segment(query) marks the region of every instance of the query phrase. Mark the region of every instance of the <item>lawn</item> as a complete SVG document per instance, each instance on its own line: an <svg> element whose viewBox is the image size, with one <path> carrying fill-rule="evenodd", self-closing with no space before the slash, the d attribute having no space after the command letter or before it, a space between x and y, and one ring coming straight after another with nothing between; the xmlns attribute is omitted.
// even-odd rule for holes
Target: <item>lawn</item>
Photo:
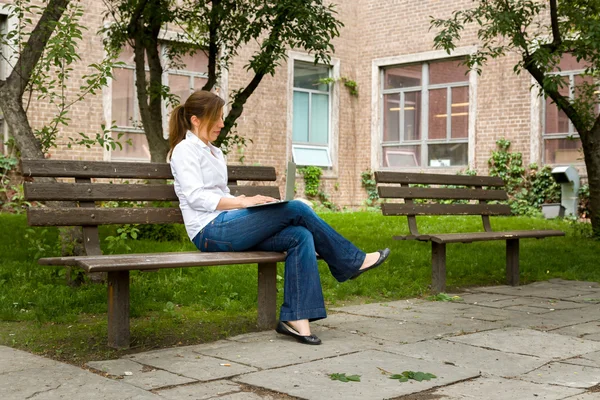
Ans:
<svg viewBox="0 0 600 400"><path fill-rule="evenodd" d="M35 256L59 256L58 229L29 228L23 215L0 214L0 345L6 345L80 365L90 360L114 358L130 352L213 341L229 336L256 330L256 268L252 266L236 266L172 269L141 273L135 270L131 275L131 313L132 349L117 351L106 347L106 285L88 284L75 288L66 284L64 268L39 266ZM362 249L370 251L385 247L393 249L387 264L355 280L340 284L331 277L324 262L320 264L323 289L328 307L367 302L394 300L428 295L431 278L430 244L392 240L392 235L407 233L406 217L383 217L379 212L355 212L351 213L323 213L322 217ZM600 270L597 259L600 252L600 242L582 236L582 225L563 221L521 217L492 217L492 226L497 230L509 230L546 228L566 230L567 237L521 240L521 284L556 278L592 281L600 281ZM456 292L470 286L496 285L505 283L504 241L447 245L448 291ZM481 220L477 217L421 217L418 223L422 232L451 232L481 230ZM147 240L128 240L132 252L194 251L194 246L187 241L162 242ZM115 227L104 227L101 232L102 237L114 235ZM279 281L279 302L283 284ZM282 263L278 275L283 276Z"/></svg>

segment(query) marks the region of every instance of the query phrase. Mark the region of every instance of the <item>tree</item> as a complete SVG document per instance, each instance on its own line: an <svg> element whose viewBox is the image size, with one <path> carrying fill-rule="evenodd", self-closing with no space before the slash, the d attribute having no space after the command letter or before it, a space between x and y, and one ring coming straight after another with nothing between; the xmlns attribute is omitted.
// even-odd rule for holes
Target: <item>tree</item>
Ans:
<svg viewBox="0 0 600 400"><path fill-rule="evenodd" d="M157 54L160 30L170 24L178 27L182 32L179 43L172 43L169 56L175 60L183 54L204 51L208 58L208 81L202 90L214 90L223 69L227 69L238 53L238 49L254 41L259 42L259 49L251 57L245 68L255 74L246 86L232 91L232 103L219 139L219 143L244 143L244 139L236 135L230 135L244 109L244 105L266 75L274 75L276 69L285 58L287 48L300 48L315 54L315 59L328 63L330 59L329 52L333 52L332 39L338 36L342 23L335 18L335 6L325 5L323 0L304 1L290 0L220 0L199 1L187 0L177 6L166 0L140 0L134 1L104 0L108 7L107 15L118 22L107 28L109 35L107 46L114 51L128 44L134 48L136 68L136 87L143 127L149 143L152 161L164 161L168 150L168 143L163 139L161 105L162 99L171 104L177 102L162 83L161 78L163 67ZM150 72L148 81L145 73L144 52L147 58Z"/></svg>
<svg viewBox="0 0 600 400"><path fill-rule="evenodd" d="M595 111L600 101L597 92L600 73L600 0L550 0L546 2L534 0L477 0L472 8L453 12L452 17L447 19L432 19L432 27L440 29L434 40L435 47L450 52L460 40L462 32L468 27L476 26L479 43L478 51L467 58L467 64L481 73L481 68L488 60L502 57L509 52L520 54L520 59L513 69L518 74L524 70L530 73L540 87L540 94L550 98L567 116L580 136L589 183L590 195L590 216L594 235L600 238L600 118ZM588 66L585 70L583 82L576 87L574 98L562 95L559 90L569 84L556 73L561 59L564 55L571 55Z"/></svg>
<svg viewBox="0 0 600 400"><path fill-rule="evenodd" d="M15 29L0 35L0 44L13 51L15 58L2 54L3 59L13 70L5 80L0 80L0 106L17 150L23 158L42 159L54 145L59 129L69 124L69 112L71 108L89 94L95 94L107 81L113 67L114 54L110 54L101 62L90 65L92 72L83 77L83 82L78 91L68 90L68 83L72 78L73 64L81 59L77 51L78 43L82 38L82 33L86 28L79 23L83 15L83 9L77 0L48 0L40 5L24 0L18 0L9 6L10 17L16 17L18 23ZM54 108L55 113L52 119L38 129L32 129L27 113L28 108L32 101L42 101ZM69 243L63 249L69 248L69 255L78 255L82 253L82 234L79 228L72 230L61 230L61 238L62 244ZM104 129L92 139L83 131L78 138L68 138L74 143L90 146L97 143L114 148L117 144L111 139L109 130ZM91 280L101 280L101 276L90 274ZM43 178L39 180L53 180L53 178Z"/></svg>

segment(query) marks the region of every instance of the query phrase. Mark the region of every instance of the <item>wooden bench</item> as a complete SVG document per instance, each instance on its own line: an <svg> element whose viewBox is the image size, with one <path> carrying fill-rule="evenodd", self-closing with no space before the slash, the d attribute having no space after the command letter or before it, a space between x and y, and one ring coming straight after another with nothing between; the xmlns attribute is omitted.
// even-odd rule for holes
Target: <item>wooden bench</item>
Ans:
<svg viewBox="0 0 600 400"><path fill-rule="evenodd" d="M564 232L556 230L531 230L496 232L492 230L489 216L494 215L511 215L510 206L503 204L488 204L488 201L500 201L508 199L503 180L499 177L454 175L376 171L375 175L379 196L386 199L403 199L404 203L382 203L382 214L388 216L407 216L410 235L393 237L397 240L417 240L432 243L432 290L436 293L445 291L446 267L446 243L470 243L476 241L506 240L506 274L508 285L519 285L519 240L526 238L543 238L553 236L564 236ZM417 215L481 215L484 231L465 233L423 234L419 232L416 219ZM464 200L459 204L441 204L434 202L441 200Z"/></svg>
<svg viewBox="0 0 600 400"><path fill-rule="evenodd" d="M23 177L39 179L24 184L25 199L40 202L46 201L69 202L74 206L43 207L30 207L27 212L28 224L32 226L82 226L86 256L45 258L38 260L41 265L78 266L88 273L106 272L108 287L108 345L115 348L127 348L130 343L129 300L129 270L149 271L164 268L172 268L242 264L258 264L258 326L262 329L274 328L276 321L276 277L277 263L285 260L285 254L274 252L237 252L203 253L198 251L173 253L102 255L97 226L107 224L160 224L183 223L182 215L176 204L169 208L153 207L145 202L143 207L123 208L109 208L98 206L97 201L177 201L173 186L163 183L168 179L173 179L169 164L163 163L97 162L50 160L31 160L23 159L21 165ZM264 186L238 185L238 181L271 182L277 180L274 167L248 166L229 166L228 171L229 187L233 195L251 195L262 194L281 199L278 186ZM97 183L97 179L110 180L132 179L153 182L145 184ZM74 178L74 183L57 182L47 178ZM295 171L288 171L288 179ZM293 189L293 182L286 187Z"/></svg>

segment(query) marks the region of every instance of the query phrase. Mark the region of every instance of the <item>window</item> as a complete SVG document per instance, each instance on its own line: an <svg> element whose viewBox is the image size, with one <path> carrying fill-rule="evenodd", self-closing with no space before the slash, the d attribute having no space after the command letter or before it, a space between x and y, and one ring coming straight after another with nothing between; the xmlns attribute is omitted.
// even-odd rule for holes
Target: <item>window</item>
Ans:
<svg viewBox="0 0 600 400"><path fill-rule="evenodd" d="M126 65L121 68L114 68L112 84L111 120L115 122L116 128L112 133L114 139L119 141L123 147L112 151L111 160L150 160L150 153L147 140L142 127L135 85L135 66L133 49L128 46L122 52L119 57L119 61L123 61ZM206 56L202 51L195 54L181 57L182 67L178 69L165 67L165 72L163 76L163 84L169 86L171 93L179 96L180 102L184 103L191 93L203 87L207 79L208 61ZM163 59L163 66L168 65L169 61L166 53L166 45L162 44L160 49ZM163 119L167 118L169 109L164 108ZM149 68L147 68L147 77L149 80ZM125 144L130 140L132 145ZM119 134L123 135L117 140Z"/></svg>
<svg viewBox="0 0 600 400"><path fill-rule="evenodd" d="M469 107L469 81L468 68L462 64L462 60L456 59L387 67L382 69L383 120L382 129L382 167L440 167L463 166L468 165Z"/></svg>
<svg viewBox="0 0 600 400"><path fill-rule="evenodd" d="M299 165L309 165L327 167L332 166L330 148L330 106L331 102L330 85L319 81L330 77L330 67L323 65L315 65L308 62L293 60L293 116L292 139L292 151L294 162Z"/></svg>
<svg viewBox="0 0 600 400"><path fill-rule="evenodd" d="M550 98L547 98L544 105L543 152L543 157L544 163L555 164L562 164L579 163L583 162L582 145L577 132L564 112L557 107ZM561 71L556 73L563 77L564 86L558 90L564 96L573 99L577 96L575 88L585 82L592 83L592 77L582 75L586 67L583 63L579 62L571 55L564 56L559 65Z"/></svg>

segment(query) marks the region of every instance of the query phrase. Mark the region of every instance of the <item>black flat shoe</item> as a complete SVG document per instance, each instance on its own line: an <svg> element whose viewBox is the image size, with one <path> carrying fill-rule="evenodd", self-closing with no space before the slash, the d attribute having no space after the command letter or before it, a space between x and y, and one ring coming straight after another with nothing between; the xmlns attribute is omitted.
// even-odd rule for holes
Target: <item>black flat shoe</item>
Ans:
<svg viewBox="0 0 600 400"><path fill-rule="evenodd" d="M322 342L317 336L313 335L304 336L299 334L289 325L284 322L279 321L276 328L276 332L282 334L290 336L296 338L300 343L312 345L320 345Z"/></svg>
<svg viewBox="0 0 600 400"><path fill-rule="evenodd" d="M390 254L390 248L386 248L382 250L377 250L380 254L379 259L372 265L368 267L358 271L349 279L355 279L363 273L370 270L375 268L382 264L387 258Z"/></svg>

